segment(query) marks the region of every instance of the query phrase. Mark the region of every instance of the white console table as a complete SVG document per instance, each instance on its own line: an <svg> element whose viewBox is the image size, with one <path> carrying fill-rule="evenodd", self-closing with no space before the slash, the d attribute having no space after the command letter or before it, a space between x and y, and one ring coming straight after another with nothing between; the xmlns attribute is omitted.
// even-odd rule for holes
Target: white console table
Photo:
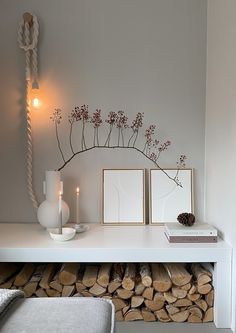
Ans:
<svg viewBox="0 0 236 333"><path fill-rule="evenodd" d="M114 262L211 262L215 263L214 268L215 304L214 320L217 328L230 328L231 324L231 271L232 249L228 244L221 239L217 243L207 244L170 244L166 239L163 232L163 227L153 226L102 226L98 224L89 224L90 230L81 234L77 234L73 240L67 242L61 243L53 241L47 232L39 224L33 223L0 223L0 262Z"/></svg>

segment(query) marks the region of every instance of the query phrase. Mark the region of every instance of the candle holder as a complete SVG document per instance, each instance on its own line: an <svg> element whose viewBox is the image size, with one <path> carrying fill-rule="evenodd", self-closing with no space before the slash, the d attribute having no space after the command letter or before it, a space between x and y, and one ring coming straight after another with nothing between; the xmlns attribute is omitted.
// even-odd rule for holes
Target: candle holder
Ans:
<svg viewBox="0 0 236 333"><path fill-rule="evenodd" d="M74 226L74 227L76 231L76 233L81 233L86 231L89 230L89 226L84 224L78 223L77 222Z"/></svg>
<svg viewBox="0 0 236 333"><path fill-rule="evenodd" d="M71 239L75 236L76 230L73 228L63 227L61 230L61 234L60 232L60 228L58 228L48 229L50 236L53 240L61 242L67 241Z"/></svg>

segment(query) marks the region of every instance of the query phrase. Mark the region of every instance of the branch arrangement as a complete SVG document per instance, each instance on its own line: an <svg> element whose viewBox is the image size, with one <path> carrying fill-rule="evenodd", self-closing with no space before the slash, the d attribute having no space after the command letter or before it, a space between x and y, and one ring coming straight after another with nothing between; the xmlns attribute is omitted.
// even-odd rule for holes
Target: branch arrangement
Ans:
<svg viewBox="0 0 236 333"><path fill-rule="evenodd" d="M129 126L128 122L128 118L122 110L117 112L111 111L108 113L107 118L103 121L100 109L96 109L91 115L89 112L88 105L82 105L74 108L68 118L69 126L69 141L71 152L70 157L66 159L62 149L59 136L58 127L61 123L62 119L62 109L55 109L51 117L50 117L54 124L57 143L63 162L63 163L58 169L58 171L62 170L75 156L93 149L132 149L137 151L143 155L148 159L169 178L175 182L179 186L181 186L178 175L179 170L185 168L186 164L186 155L181 155L177 163L177 170L176 175L172 177L159 165L158 160L163 152L167 150L172 143L168 140L161 143L155 136L156 125L150 125L145 131L144 135L140 135L140 130L143 126L144 113L138 113ZM73 138L73 133L75 130L75 123L81 123L81 132L79 136L79 148L77 151L74 147ZM86 142L86 129L89 125L93 127L93 144L89 146ZM99 130L104 122L108 129L107 136L103 144L99 138ZM139 135L143 142L142 148L136 145ZM111 144L111 139L116 140L116 144ZM128 139L124 136L127 132Z"/></svg>

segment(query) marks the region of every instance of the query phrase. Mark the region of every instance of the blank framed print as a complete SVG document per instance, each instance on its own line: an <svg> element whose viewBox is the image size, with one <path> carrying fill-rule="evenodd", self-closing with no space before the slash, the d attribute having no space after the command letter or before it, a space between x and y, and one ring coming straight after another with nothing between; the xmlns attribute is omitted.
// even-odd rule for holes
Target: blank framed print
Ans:
<svg viewBox="0 0 236 333"><path fill-rule="evenodd" d="M145 203L144 192L145 184L144 169L103 169L103 204L102 211L103 215L102 224L107 225L136 225L145 223Z"/></svg>

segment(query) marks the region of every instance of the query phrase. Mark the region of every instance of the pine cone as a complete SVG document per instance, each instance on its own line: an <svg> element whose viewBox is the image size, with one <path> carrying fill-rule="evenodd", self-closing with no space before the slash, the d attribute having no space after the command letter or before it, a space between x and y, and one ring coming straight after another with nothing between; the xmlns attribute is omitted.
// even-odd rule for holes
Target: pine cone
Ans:
<svg viewBox="0 0 236 333"><path fill-rule="evenodd" d="M191 213L182 213L178 215L177 219L179 223L185 226L192 226L195 222L195 216Z"/></svg>

